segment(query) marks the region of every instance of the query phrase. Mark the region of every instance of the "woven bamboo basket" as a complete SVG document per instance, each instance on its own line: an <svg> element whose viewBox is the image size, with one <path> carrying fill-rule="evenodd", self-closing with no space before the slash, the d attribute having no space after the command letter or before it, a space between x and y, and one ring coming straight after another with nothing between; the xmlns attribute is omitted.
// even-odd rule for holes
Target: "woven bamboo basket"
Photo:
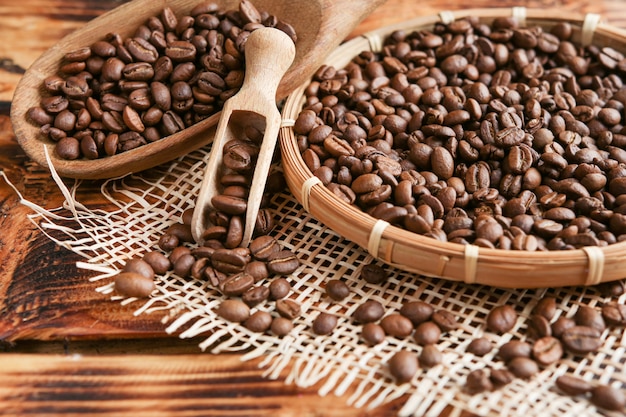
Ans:
<svg viewBox="0 0 626 417"><path fill-rule="evenodd" d="M284 123L280 133L283 166L288 186L297 199L310 214L340 235L366 249L371 256L387 264L409 272L427 276L507 288L536 288L589 285L626 278L626 241L602 247L597 246L565 251L543 251L531 252L485 248L441 241L414 233L372 217L357 207L341 201L313 175L304 162L297 145L295 135L289 121L295 121L304 103L304 92L308 83L291 93L285 103L283 110ZM562 11L537 10L517 8L502 8L463 10L418 18L370 32L346 42L327 57L326 64L342 69L361 51L380 51L385 38L395 30L430 30L438 22L446 23L468 16L478 17L485 23L490 23L495 17L516 16L522 25L536 25L547 29L560 22L571 22L574 31L572 41L581 45L609 46L621 52L626 53L626 32L602 23L598 15L590 14L584 16Z"/></svg>

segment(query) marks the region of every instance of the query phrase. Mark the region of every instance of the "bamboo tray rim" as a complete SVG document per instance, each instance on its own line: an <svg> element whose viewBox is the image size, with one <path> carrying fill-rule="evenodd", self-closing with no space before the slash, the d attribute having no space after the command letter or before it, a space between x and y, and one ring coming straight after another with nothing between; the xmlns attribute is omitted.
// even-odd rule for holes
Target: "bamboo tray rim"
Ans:
<svg viewBox="0 0 626 417"><path fill-rule="evenodd" d="M288 185L305 210L342 236L364 248L374 257L390 265L406 271L439 278L504 287L527 288L592 285L624 278L625 274L621 272L626 261L626 241L602 247L596 246L564 251L537 251L533 252L484 248L478 246L439 241L384 222L340 200L314 176L306 166L298 150L292 126L302 107L303 94L310 81L293 91L283 106L283 124L279 136L284 170ZM368 32L346 42L330 54L325 63L342 69L360 50L380 51L385 37L395 30L418 30L430 28L436 23L474 16L483 21L505 16L521 16L526 24L545 25L567 22L574 25L573 41L581 42L585 37L588 42L599 39L603 42L622 42L622 48L626 48L626 31L600 22L600 16L593 14L584 15L568 12L551 13L543 9L509 8L490 8L443 11L436 15L423 16ZM430 262L419 266L403 262L402 258L419 255L419 251L427 254ZM510 280L488 275L489 270L509 276Z"/></svg>

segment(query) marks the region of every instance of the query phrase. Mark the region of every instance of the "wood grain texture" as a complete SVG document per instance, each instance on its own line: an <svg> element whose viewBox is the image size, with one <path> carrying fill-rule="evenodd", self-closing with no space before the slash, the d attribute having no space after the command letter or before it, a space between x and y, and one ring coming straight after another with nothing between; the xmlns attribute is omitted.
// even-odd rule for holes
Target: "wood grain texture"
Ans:
<svg viewBox="0 0 626 417"><path fill-rule="evenodd" d="M299 389L283 383L285 375L275 382L265 380L254 362L241 363L239 355L211 355L197 353L197 340L183 341L164 333L159 314L133 317L134 305L122 306L95 291L98 284L89 282L89 276L75 267L78 256L52 243L26 218L31 211L22 205L13 190L0 178L0 342L0 377L3 381L0 394L3 415L142 415L205 416L207 408L216 411L210 415L239 416L248 415L297 416L395 416L404 398L374 410L353 409L345 405L345 398L318 397L315 388ZM15 140L8 114L13 93L22 73L38 56L64 36L106 11L126 2L122 0L3 0L0 4L0 168L25 197L47 207L57 207L62 201L62 195L46 171L28 160ZM626 11L623 0L538 0L522 1L500 0L388 0L348 36L353 37L378 27L445 10L495 6L500 7L521 6L602 14L604 21L626 28ZM81 188L79 199L94 207L104 204L99 195L99 181L87 181Z"/></svg>

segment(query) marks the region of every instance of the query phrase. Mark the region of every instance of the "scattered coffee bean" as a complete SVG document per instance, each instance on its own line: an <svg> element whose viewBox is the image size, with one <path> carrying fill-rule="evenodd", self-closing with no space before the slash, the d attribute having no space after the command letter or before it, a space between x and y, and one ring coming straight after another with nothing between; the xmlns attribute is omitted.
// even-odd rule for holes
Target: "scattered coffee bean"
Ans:
<svg viewBox="0 0 626 417"><path fill-rule="evenodd" d="M454 314L448 311L444 310L437 310L432 313L431 320L439 326L442 331L452 331L458 329L460 325L459 324Z"/></svg>
<svg viewBox="0 0 626 417"><path fill-rule="evenodd" d="M378 324L370 322L362 326L361 336L365 343L370 346L374 346L381 343L385 340L386 335L384 329Z"/></svg>
<svg viewBox="0 0 626 417"><path fill-rule="evenodd" d="M515 358L520 357L530 357L532 352L532 347L529 343L522 341L516 340L512 340L504 344L499 348L497 356L505 362L508 362Z"/></svg>
<svg viewBox="0 0 626 417"><path fill-rule="evenodd" d="M142 259L146 262L151 266L154 273L162 275L171 269L172 265L170 260L163 254L159 252L155 251L151 251L144 254Z"/></svg>
<svg viewBox="0 0 626 417"><path fill-rule="evenodd" d="M434 312L434 308L430 304L420 301L410 301L403 304L400 310L400 314L406 317L416 326L423 322L430 320Z"/></svg>
<svg viewBox="0 0 626 417"><path fill-rule="evenodd" d="M332 314L322 312L315 318L313 322L312 327L313 332L317 335L327 335L331 333L335 328L337 324L338 320L337 316Z"/></svg>
<svg viewBox="0 0 626 417"><path fill-rule="evenodd" d="M545 297L538 301L538 302L533 309L533 314L544 317L548 321L552 320L556 312L556 299L553 297Z"/></svg>
<svg viewBox="0 0 626 417"><path fill-rule="evenodd" d="M383 317L380 323L381 326L384 330L387 335L399 338L403 338L409 336L413 331L413 325L410 320L403 316L397 313L393 313Z"/></svg>
<svg viewBox="0 0 626 417"><path fill-rule="evenodd" d="M419 345L425 346L430 344L434 344L438 343L441 337L441 330L439 326L435 323L431 321L427 321L420 324L416 327L414 334L414 338L415 342Z"/></svg>
<svg viewBox="0 0 626 417"><path fill-rule="evenodd" d="M379 302L375 300L367 300L358 306L354 312L352 316L355 322L364 324L374 322L379 320L384 314L384 309L383 305Z"/></svg>
<svg viewBox="0 0 626 417"><path fill-rule="evenodd" d="M136 258L128 260L122 269L122 272L131 272L136 273L142 275L151 281L154 280L155 275L155 271L149 263L142 259Z"/></svg>
<svg viewBox="0 0 626 417"><path fill-rule="evenodd" d="M473 339L467 347L467 351L477 356L483 356L487 354L492 351L493 345L491 341L485 337L478 337L480 338Z"/></svg>
<svg viewBox="0 0 626 417"><path fill-rule="evenodd" d="M227 299L222 301L219 305L216 310L216 314L221 317L228 321L234 322L238 323L246 321L250 316L250 309L245 303L240 300L234 299Z"/></svg>
<svg viewBox="0 0 626 417"><path fill-rule="evenodd" d="M622 327L626 326L626 305L615 302L610 302L602 306L601 313L603 318L605 322L613 326L618 326Z"/></svg>
<svg viewBox="0 0 626 417"><path fill-rule="evenodd" d="M517 377L523 379L527 379L535 375L539 370L537 363L533 360L527 357L520 357L522 356L511 359L507 364L507 368Z"/></svg>
<svg viewBox="0 0 626 417"><path fill-rule="evenodd" d="M282 251L276 252L269 256L267 261L267 265L269 272L279 275L288 275L296 271L300 264L300 263L296 255L292 252L288 250L280 250Z"/></svg>
<svg viewBox="0 0 626 417"><path fill-rule="evenodd" d="M481 393L487 391L493 391L493 384L490 379L489 374L486 370L482 369L477 369L470 372L467 377L465 385L465 389L468 393L473 395Z"/></svg>
<svg viewBox="0 0 626 417"><path fill-rule="evenodd" d="M261 310L257 310L246 319L244 323L244 326L251 331L259 333L262 333L268 330L272 324L272 317L270 313Z"/></svg>
<svg viewBox="0 0 626 417"><path fill-rule="evenodd" d="M566 330L577 325L574 320L570 318L564 317L560 317L551 325L552 329L552 335L555 337L560 338Z"/></svg>
<svg viewBox="0 0 626 417"><path fill-rule="evenodd" d="M591 395L590 400L595 405L606 410L617 411L623 411L626 406L626 396L622 390L609 385L598 385L591 390Z"/></svg>
<svg viewBox="0 0 626 417"><path fill-rule="evenodd" d="M606 325L600 311L592 307L584 305L580 305L574 316L574 320L578 326L586 326L594 328L602 332L606 329Z"/></svg>
<svg viewBox="0 0 626 417"><path fill-rule="evenodd" d="M389 371L396 381L398 383L404 383L410 381L416 374L418 370L418 356L413 352L403 350L395 353L388 362Z"/></svg>
<svg viewBox="0 0 626 417"><path fill-rule="evenodd" d="M114 287L116 292L124 296L142 298L149 297L156 288L154 280L149 278L142 274L135 272L119 272L114 279Z"/></svg>
<svg viewBox="0 0 626 417"><path fill-rule="evenodd" d="M560 360L563 355L563 348L559 339L550 336L546 336L536 340L532 347L532 356L541 366L547 366Z"/></svg>
<svg viewBox="0 0 626 417"><path fill-rule="evenodd" d="M276 310L281 316L292 320L298 317L301 313L301 309L300 305L296 302L290 299L281 299L276 302Z"/></svg>
<svg viewBox="0 0 626 417"><path fill-rule="evenodd" d="M386 281L388 276L386 270L381 266L377 264L367 264L369 265L364 265L361 271L361 278L367 282L371 284L380 284Z"/></svg>
<svg viewBox="0 0 626 417"><path fill-rule="evenodd" d="M288 295L291 290L291 286L289 282L284 278L277 278L272 281L269 286L270 295L270 299L275 300L279 300L284 298Z"/></svg>
<svg viewBox="0 0 626 417"><path fill-rule="evenodd" d="M294 326L292 320L284 317L275 317L272 321L270 329L272 333L276 336L281 337L285 336L292 331Z"/></svg>
<svg viewBox="0 0 626 417"><path fill-rule="evenodd" d="M486 319L487 329L500 334L505 333L513 329L517 320L517 314L514 308L509 305L500 305L502 306L497 306L490 311Z"/></svg>
<svg viewBox="0 0 626 417"><path fill-rule="evenodd" d="M442 363L443 359L443 355L436 345L432 344L424 346L418 360L420 366L424 368L430 368Z"/></svg>
<svg viewBox="0 0 626 417"><path fill-rule="evenodd" d="M329 297L335 301L341 301L346 298L350 294L350 290L347 284L341 280L335 279L327 281L325 289L326 293Z"/></svg>
<svg viewBox="0 0 626 417"><path fill-rule="evenodd" d="M590 383L585 380L581 378L570 375L563 375L558 377L555 382L557 387L566 394L574 396L579 395L583 395L591 391L593 387Z"/></svg>
<svg viewBox="0 0 626 417"><path fill-rule="evenodd" d="M515 375L510 371L506 369L492 369L489 377L494 386L498 388L507 385L515 379Z"/></svg>
<svg viewBox="0 0 626 417"><path fill-rule="evenodd" d="M585 354L597 351L602 344L601 333L597 328L586 326L574 326L564 331L560 337L560 339L566 351L576 354Z"/></svg>

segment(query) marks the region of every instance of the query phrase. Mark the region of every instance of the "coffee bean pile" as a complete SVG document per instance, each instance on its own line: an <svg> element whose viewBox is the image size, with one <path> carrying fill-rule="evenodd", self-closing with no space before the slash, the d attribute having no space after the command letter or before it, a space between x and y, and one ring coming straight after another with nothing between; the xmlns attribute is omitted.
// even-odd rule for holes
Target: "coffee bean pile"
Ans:
<svg viewBox="0 0 626 417"><path fill-rule="evenodd" d="M624 121L626 58L612 47L578 46L572 42L572 25L561 22L548 31L537 26L521 27L515 18L496 18L490 26L474 18L460 19L449 24L437 23L432 30L396 31L387 36L382 52L361 52L342 70L327 64L319 69L305 92L306 100L293 128L304 161L309 170L340 199L376 217L413 232L444 241L493 248L523 250L565 250L589 246L605 246L626 240L626 131Z"/></svg>
<svg viewBox="0 0 626 417"><path fill-rule="evenodd" d="M159 15L151 17L127 39L114 32L92 45L66 53L58 74L44 79L43 88L46 93L39 106L29 109L28 118L39 127L42 135L56 143L55 150L59 157L70 160L81 158L92 159L113 155L153 142L182 130L220 111L225 101L240 89L244 76L244 50L247 37L255 29L265 26L280 28L295 40L296 35L293 27L264 11L260 11L248 0L241 0L238 10L220 11L218 4L211 2L198 3L187 15L177 16L170 7L165 7Z"/></svg>

